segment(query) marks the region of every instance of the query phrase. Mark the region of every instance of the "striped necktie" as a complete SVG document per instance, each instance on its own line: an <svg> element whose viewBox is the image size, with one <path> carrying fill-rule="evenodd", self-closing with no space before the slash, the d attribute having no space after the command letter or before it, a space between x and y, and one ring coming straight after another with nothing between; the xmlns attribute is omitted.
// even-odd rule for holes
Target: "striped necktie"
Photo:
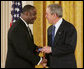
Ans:
<svg viewBox="0 0 84 69"><path fill-rule="evenodd" d="M54 43L54 39L55 31L55 26L53 26L52 29L52 47Z"/></svg>
<svg viewBox="0 0 84 69"><path fill-rule="evenodd" d="M27 27L28 29L29 34L32 39L33 39L33 36L31 31L29 27Z"/></svg>

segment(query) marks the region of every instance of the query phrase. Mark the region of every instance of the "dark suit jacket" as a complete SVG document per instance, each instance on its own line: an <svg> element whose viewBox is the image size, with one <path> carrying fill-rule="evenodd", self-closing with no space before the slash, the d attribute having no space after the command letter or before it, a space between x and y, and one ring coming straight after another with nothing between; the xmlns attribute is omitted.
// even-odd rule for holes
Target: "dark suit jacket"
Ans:
<svg viewBox="0 0 84 69"><path fill-rule="evenodd" d="M46 55L46 56L48 60L48 66L51 68L76 68L76 66L75 55L74 55L77 39L77 33L75 27L71 24L63 19L63 21L58 30L54 39L54 45L50 48L52 48L52 53ZM52 42L50 41L52 40L51 37L52 30L52 26L51 25L48 29L48 44L50 47Z"/></svg>
<svg viewBox="0 0 84 69"><path fill-rule="evenodd" d="M15 22L9 30L8 33L8 49L6 62L6 66L4 67L9 68L34 68L35 64L36 66L38 62L39 62L40 58L41 57L37 56L36 52L35 54L36 45L34 43L33 38L32 40L30 36L27 28L23 21L20 19L19 20Z"/></svg>

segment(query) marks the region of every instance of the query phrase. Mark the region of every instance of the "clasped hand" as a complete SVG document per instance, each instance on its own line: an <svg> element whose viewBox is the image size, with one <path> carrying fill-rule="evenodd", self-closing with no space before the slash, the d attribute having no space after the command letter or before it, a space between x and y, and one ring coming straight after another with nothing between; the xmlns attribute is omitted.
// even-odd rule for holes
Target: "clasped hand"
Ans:
<svg viewBox="0 0 84 69"><path fill-rule="evenodd" d="M52 52L51 47L49 46L44 46L44 47L40 49L40 51L48 54Z"/></svg>
<svg viewBox="0 0 84 69"><path fill-rule="evenodd" d="M47 53L48 54L52 52L51 47L49 46L44 46L43 48L41 47L37 47L39 48L35 51L40 52ZM41 63L40 64L45 68L47 64L47 59L44 58L46 57L43 57Z"/></svg>
<svg viewBox="0 0 84 69"><path fill-rule="evenodd" d="M43 67L44 69L46 67L47 63L47 59L44 58L46 57L43 57L41 63L40 63Z"/></svg>

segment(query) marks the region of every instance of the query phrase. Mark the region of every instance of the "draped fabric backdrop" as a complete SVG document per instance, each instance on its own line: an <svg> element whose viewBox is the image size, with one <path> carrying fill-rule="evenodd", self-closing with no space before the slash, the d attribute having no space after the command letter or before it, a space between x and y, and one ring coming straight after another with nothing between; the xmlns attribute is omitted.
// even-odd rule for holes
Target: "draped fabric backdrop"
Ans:
<svg viewBox="0 0 84 69"><path fill-rule="evenodd" d="M46 8L49 4L53 4L56 3L61 5L63 9L63 18L72 23L75 27L77 31L77 44L75 54L76 59L77 63L77 67L79 68L83 68L83 1L23 1L23 6L27 4L30 4L35 6L37 10L37 18L34 24L35 25L30 25L30 27L32 30L34 36L34 40L37 45L42 46L48 45L47 44L47 30L50 25L46 19L45 16L46 12ZM5 61L7 52L7 36L8 30L10 27L11 17L12 19L11 14L11 5L12 5L11 1L1 1L1 66L3 69L5 65Z"/></svg>

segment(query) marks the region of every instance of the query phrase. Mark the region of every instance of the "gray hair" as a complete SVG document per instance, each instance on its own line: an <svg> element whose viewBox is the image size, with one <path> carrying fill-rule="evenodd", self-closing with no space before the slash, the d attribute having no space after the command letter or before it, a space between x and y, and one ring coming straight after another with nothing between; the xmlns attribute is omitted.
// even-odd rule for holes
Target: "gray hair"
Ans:
<svg viewBox="0 0 84 69"><path fill-rule="evenodd" d="M50 13L52 14L56 14L58 17L62 17L63 15L63 11L61 6L57 4L52 4L47 7L50 9Z"/></svg>

